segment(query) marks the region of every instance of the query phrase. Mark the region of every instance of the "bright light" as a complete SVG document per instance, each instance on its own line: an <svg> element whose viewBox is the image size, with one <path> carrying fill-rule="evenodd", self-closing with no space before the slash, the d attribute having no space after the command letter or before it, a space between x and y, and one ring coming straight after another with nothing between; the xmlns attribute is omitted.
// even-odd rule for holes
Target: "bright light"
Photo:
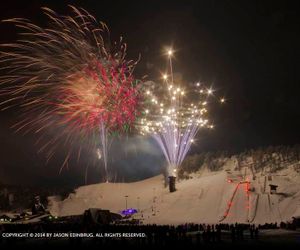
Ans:
<svg viewBox="0 0 300 250"><path fill-rule="evenodd" d="M168 56L172 56L173 54L172 48L171 50L170 48L167 52Z"/></svg>
<svg viewBox="0 0 300 250"><path fill-rule="evenodd" d="M163 77L164 80L167 80L168 77L167 74L164 74Z"/></svg>
<svg viewBox="0 0 300 250"><path fill-rule="evenodd" d="M222 103L226 102L225 101L225 98L221 98L220 101Z"/></svg>
<svg viewBox="0 0 300 250"><path fill-rule="evenodd" d="M211 95L213 91L211 90L213 89L208 89L207 93L210 95L210 93Z"/></svg>

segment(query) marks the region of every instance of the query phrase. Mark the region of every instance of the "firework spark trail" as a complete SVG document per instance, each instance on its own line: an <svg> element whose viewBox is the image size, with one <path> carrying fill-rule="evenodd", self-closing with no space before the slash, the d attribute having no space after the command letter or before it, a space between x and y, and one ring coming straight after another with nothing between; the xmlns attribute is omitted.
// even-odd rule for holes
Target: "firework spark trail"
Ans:
<svg viewBox="0 0 300 250"><path fill-rule="evenodd" d="M176 125L168 123L163 123L164 131L159 132L152 135L162 150L169 165L169 171L173 171L179 166L180 166L188 152L192 144L192 142L196 135L199 129L199 126L196 122L190 125L183 129L179 129Z"/></svg>
<svg viewBox="0 0 300 250"><path fill-rule="evenodd" d="M102 152L104 165L106 178L106 181L108 181L108 177L107 160L108 143L107 129L103 121L100 121L100 141Z"/></svg>
<svg viewBox="0 0 300 250"><path fill-rule="evenodd" d="M104 155L105 167L107 172L107 140L108 134L119 134L128 131L133 125L138 114L138 108L140 104L140 88L139 81L135 80L133 74L136 62L125 60L126 54L126 44L121 40L117 43L111 43L107 26L103 23L98 21L85 10L70 6L73 15L67 16L60 15L48 8L42 8L49 21L47 28L42 28L25 19L16 18L3 21L11 23L22 30L19 40L15 43L1 44L0 61L0 70L4 72L0 78L1 94L8 98L0 104L3 109L18 107L22 110L21 119L13 126L16 131L32 132L39 135L38 143L44 140L46 132L50 130L55 131L56 135L42 146L40 152L47 151L47 162L52 157L59 146L70 147L69 151L60 171L67 166L74 145L81 141L87 141L91 150L96 150L99 139ZM80 157L82 146L76 154ZM94 140L97 134L100 138Z"/></svg>

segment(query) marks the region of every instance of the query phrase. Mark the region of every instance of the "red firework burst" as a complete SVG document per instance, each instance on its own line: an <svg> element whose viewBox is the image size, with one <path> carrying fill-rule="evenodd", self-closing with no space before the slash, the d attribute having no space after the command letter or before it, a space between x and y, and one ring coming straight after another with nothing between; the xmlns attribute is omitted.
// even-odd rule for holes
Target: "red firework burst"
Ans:
<svg viewBox="0 0 300 250"><path fill-rule="evenodd" d="M40 135L38 142L45 140L47 131L55 131L49 141L46 141L39 151L48 151L47 158L51 158L59 145L69 145L70 150L62 166L66 165L74 144L81 145L77 155L80 155L82 141L87 141L88 147L92 150L99 147L99 140L93 140L101 135L103 152L106 145L106 139L107 133L120 133L128 131L133 124L138 114L138 108L141 103L139 82L134 78L133 73L136 62L125 60L126 46L121 39L119 43L111 44L108 28L104 23L98 21L85 10L70 6L73 15L65 16L59 15L49 8L42 8L49 19L47 28L40 27L27 20L18 18L6 20L22 29L21 38L17 42L8 44L1 44L0 59L0 70L4 72L0 77L1 93L8 97L4 102L0 103L4 109L17 105L22 110L20 121L13 126L17 131L32 132Z"/></svg>

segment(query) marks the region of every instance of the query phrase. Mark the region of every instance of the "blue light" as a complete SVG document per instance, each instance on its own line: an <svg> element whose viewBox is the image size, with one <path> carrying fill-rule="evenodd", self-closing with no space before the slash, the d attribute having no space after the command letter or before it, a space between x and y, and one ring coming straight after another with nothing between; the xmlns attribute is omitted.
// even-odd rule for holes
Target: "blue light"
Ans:
<svg viewBox="0 0 300 250"><path fill-rule="evenodd" d="M123 215L132 215L138 212L137 209L129 208L131 209L126 209L121 212Z"/></svg>

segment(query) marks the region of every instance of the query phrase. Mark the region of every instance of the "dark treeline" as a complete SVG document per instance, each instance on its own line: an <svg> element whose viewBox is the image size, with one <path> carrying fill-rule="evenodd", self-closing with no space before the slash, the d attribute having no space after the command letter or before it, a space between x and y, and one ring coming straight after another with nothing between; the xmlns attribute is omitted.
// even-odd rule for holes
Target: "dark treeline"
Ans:
<svg viewBox="0 0 300 250"><path fill-rule="evenodd" d="M185 159L180 168L178 176L180 178L187 178L187 174L195 172L205 167L212 171L216 171L221 169L229 158L235 157L236 165L236 170L243 167L248 166L254 171L262 171L268 168L268 172L274 172L285 168L292 165L296 171L300 171L300 145L288 146L280 145L278 146L274 146L262 147L255 149L250 149L239 153L235 153L227 151L205 152L200 153L189 156Z"/></svg>

